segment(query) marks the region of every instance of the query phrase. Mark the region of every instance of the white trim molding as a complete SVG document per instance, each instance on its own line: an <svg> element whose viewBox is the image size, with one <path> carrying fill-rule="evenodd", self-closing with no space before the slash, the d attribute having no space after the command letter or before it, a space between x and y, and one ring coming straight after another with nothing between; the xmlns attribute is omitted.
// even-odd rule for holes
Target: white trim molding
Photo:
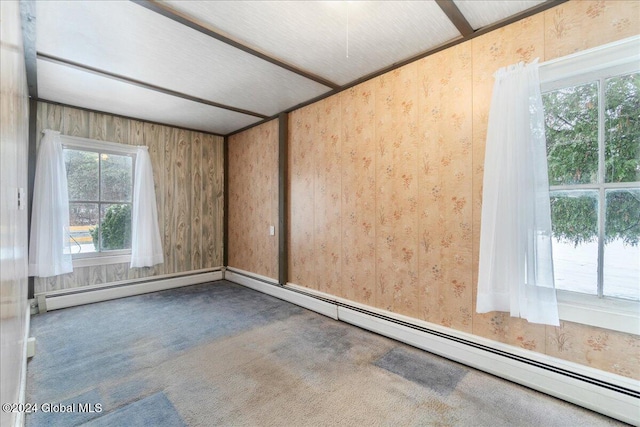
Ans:
<svg viewBox="0 0 640 427"><path fill-rule="evenodd" d="M277 279L251 272L237 268L229 266L225 268L225 279L227 274L237 274L250 277L254 279L260 280L260 281L272 284L277 285L278 283Z"/></svg>
<svg viewBox="0 0 640 427"><path fill-rule="evenodd" d="M28 346L30 331L30 319L31 317L30 302L26 306L25 321L25 329L23 339L23 346L20 377L19 394L19 404L26 404L26 394L27 372L28 350ZM19 410L14 420L14 427L23 427L25 424L25 413Z"/></svg>
<svg viewBox="0 0 640 427"><path fill-rule="evenodd" d="M131 261L131 255L129 252L128 254L112 256L102 256L80 257L74 257L72 261L74 269L76 268L115 264L120 263L125 263L129 264Z"/></svg>
<svg viewBox="0 0 640 427"><path fill-rule="evenodd" d="M557 290L558 308L560 319L577 323L613 330L631 334L640 335L640 303L636 301L625 300L613 298L598 298L597 296L581 294L576 292Z"/></svg>
<svg viewBox="0 0 640 427"><path fill-rule="evenodd" d="M541 63L539 69L542 92L584 84L588 82L601 81L606 78L622 75L640 70L640 35L639 35L589 49ZM602 297L561 290L557 290L559 319L632 334L640 335L640 302L609 297ZM639 182L607 183L600 180L596 183L552 186L551 191L574 190L585 190L598 191L602 202L606 190L613 188L638 188ZM600 168L604 161L604 134L601 126L599 137ZM603 246L599 246L598 270L602 273L604 260L602 256ZM601 223L599 230L599 245L604 245L604 227ZM604 215L605 204L601 202L599 207L599 216ZM602 275L598 284L602 287ZM605 99L599 95L601 104ZM603 105L600 109L602 114Z"/></svg>
<svg viewBox="0 0 640 427"><path fill-rule="evenodd" d="M106 150L111 150L117 153L121 153L136 154L138 147L146 147L144 146L132 145L100 140L86 138L74 136L60 134L60 136L62 143L65 148L79 149Z"/></svg>
<svg viewBox="0 0 640 427"><path fill-rule="evenodd" d="M175 288L221 280L223 276L222 267L212 269L200 270L189 272L147 277L148 278L126 280L98 285L94 285L36 294L40 312L53 310L114 299Z"/></svg>
<svg viewBox="0 0 640 427"><path fill-rule="evenodd" d="M319 313L337 320L338 319L337 308L334 304L326 302L312 296L305 295L301 293L294 293L282 287L273 278L266 281L259 278L263 276L237 269L231 268L226 268L224 278L227 280L292 303Z"/></svg>
<svg viewBox="0 0 640 427"><path fill-rule="evenodd" d="M330 317L388 337L528 387L634 425L640 426L640 381L635 380L520 348L362 304L290 283L283 287L273 283L268 283L252 277L250 273L242 274L226 271L225 279L312 310Z"/></svg>
<svg viewBox="0 0 640 427"><path fill-rule="evenodd" d="M560 88L570 82L575 85L594 79L593 73L599 74L601 70L609 69L610 75L618 75L637 70L640 65L640 35L632 37L582 51L541 63L539 68L541 87L543 92Z"/></svg>

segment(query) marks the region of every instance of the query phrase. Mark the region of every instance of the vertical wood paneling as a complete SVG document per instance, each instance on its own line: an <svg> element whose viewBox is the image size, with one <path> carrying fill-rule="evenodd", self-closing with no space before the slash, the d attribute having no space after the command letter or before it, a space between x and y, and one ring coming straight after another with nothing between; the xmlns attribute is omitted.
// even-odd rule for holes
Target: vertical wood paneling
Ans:
<svg viewBox="0 0 640 427"><path fill-rule="evenodd" d="M84 268L88 269L89 283L86 284L102 284L107 283L106 266L102 266L84 267ZM77 287L79 284L76 283L74 287ZM85 285L84 283L79 286Z"/></svg>
<svg viewBox="0 0 640 427"><path fill-rule="evenodd" d="M191 208L190 204L192 191L191 172L189 168L191 161L190 143L191 135L191 131L178 130L176 134L176 146L174 152L175 193L174 194L174 216L176 220L174 238L175 252L175 272L181 272L191 270L190 243L190 214Z"/></svg>
<svg viewBox="0 0 640 427"><path fill-rule="evenodd" d="M417 179L417 65L414 63L383 76L377 80L376 95L376 176L377 190L376 194L377 224L376 246L377 266L377 287L376 300L378 305L386 309L409 315L417 315L418 309L417 284L418 280L417 263L418 242Z"/></svg>
<svg viewBox="0 0 640 427"><path fill-rule="evenodd" d="M342 128L342 178L341 182L342 206L342 294L345 298L373 305L373 290L367 285L376 277L375 224L376 220L375 147L375 90L373 82L368 82L341 93L341 116L348 119L341 120Z"/></svg>
<svg viewBox="0 0 640 427"><path fill-rule="evenodd" d="M35 278L35 293L77 287L196 269L222 266L222 182L222 138L203 133L193 132L75 108L39 102L37 106L37 118L38 144L43 129L53 129L69 135L134 145L147 145L153 168L159 221L166 263L147 268L130 269L126 263L77 268L71 274L48 278Z"/></svg>
<svg viewBox="0 0 640 427"><path fill-rule="evenodd" d="M279 201L278 196L279 192L278 169L279 124L278 120L274 120L270 123L270 127L265 134L265 138L274 142L266 148L267 155L266 158L265 179L269 186L269 197L265 200L266 208L265 219L267 223L262 232L266 239L266 252L270 255L264 262L264 270L268 276L277 280L279 277L278 228L278 205ZM272 225L274 228L274 236L267 232Z"/></svg>
<svg viewBox="0 0 640 427"><path fill-rule="evenodd" d="M42 137L42 133L45 129L49 129L59 131L63 131L63 107L50 104L38 103L37 110L37 124L36 122L37 134L36 140L38 148Z"/></svg>
<svg viewBox="0 0 640 427"><path fill-rule="evenodd" d="M106 116L105 119L106 128L105 131L105 139L108 141L120 143L125 144L131 144L130 137L130 127L132 120L123 118L118 116Z"/></svg>
<svg viewBox="0 0 640 427"><path fill-rule="evenodd" d="M334 96L319 102L314 141L314 164L315 168L314 181L314 202L315 266L315 272L322 272L317 277L317 286L320 291L338 295L342 295L341 278L341 173L341 129L340 122L341 118L340 97Z"/></svg>
<svg viewBox="0 0 640 427"><path fill-rule="evenodd" d="M278 249L276 236L269 235L269 226L278 224L278 120L273 120L229 138L229 226L229 266L238 268L278 280Z"/></svg>
<svg viewBox="0 0 640 427"><path fill-rule="evenodd" d="M203 181L202 222L202 243L203 267L208 268L222 265L222 250L224 202L223 143L223 138L210 135L205 135L202 140L203 161L202 166Z"/></svg>
<svg viewBox="0 0 640 427"><path fill-rule="evenodd" d="M165 217L164 189L168 184L165 175L165 161L164 157L165 143L165 136L162 126L156 124L144 123L142 127L143 142L142 143L148 147L150 157L154 171L154 186L156 193L156 199L158 215L158 223L160 227L160 235L164 236L164 225L171 220ZM163 274L167 271L166 263L162 263L153 267L147 268L146 275ZM163 249L165 249L165 244L163 241Z"/></svg>
<svg viewBox="0 0 640 427"><path fill-rule="evenodd" d="M313 288L317 288L317 279L314 266L314 247L315 243L314 232L314 177L313 140L316 124L316 110L315 105L295 111L290 114L289 129L290 138L289 147L289 226L290 231L289 274L291 282Z"/></svg>
<svg viewBox="0 0 640 427"><path fill-rule="evenodd" d="M190 238L191 242L190 246L191 250L191 270L202 269L202 189L203 185L202 176L202 164L203 160L202 151L202 144L203 134L194 132L192 135L191 146L191 174L190 178L192 191L190 204L191 210L191 220L190 224L191 234Z"/></svg>
<svg viewBox="0 0 640 427"><path fill-rule="evenodd" d="M90 134L89 129L89 112L85 110L81 110L68 107L63 107L64 125L62 131L66 135L88 138ZM40 103L39 105L49 105Z"/></svg>
<svg viewBox="0 0 640 427"><path fill-rule="evenodd" d="M215 233L214 226L214 220L215 216L214 209L215 204L214 202L216 195L214 194L215 172L214 167L215 161L213 157L215 155L214 138L211 136L205 136L202 142L203 164L203 190L202 213L202 251L204 259L204 268L213 266L212 262L215 255L214 251L213 238Z"/></svg>
<svg viewBox="0 0 640 427"><path fill-rule="evenodd" d="M207 135L202 138L202 156L203 160L202 169L202 235L205 236L214 234L214 223L215 219L214 206L214 202L216 195L213 193L214 189L214 176L215 172L213 155L215 155L214 146L214 136ZM215 258L215 249L211 240L202 242L202 265L204 268L213 267Z"/></svg>
<svg viewBox="0 0 640 427"><path fill-rule="evenodd" d="M136 120L127 120L128 135L125 138L128 144L133 145L145 145L144 138L144 123ZM127 278L132 279L144 277L148 276L150 272L154 267L149 268L127 268ZM158 167L152 157L152 167L155 172ZM154 173L154 186L157 181L157 173ZM156 190L156 198L157 196L157 188Z"/></svg>
<svg viewBox="0 0 640 427"><path fill-rule="evenodd" d="M441 142L438 133L438 124L441 118L440 105L441 101L440 90L440 76L438 70L439 61L434 61L433 57L428 57L418 62L419 84L419 128L420 142L418 154L419 166L418 183L420 190L418 195L419 215L419 250L418 254L419 264L419 318L435 323L439 322L441 274L441 246L439 242L440 222L439 201L441 197L439 174L440 154L439 146ZM439 55L447 55L446 51Z"/></svg>
<svg viewBox="0 0 640 427"><path fill-rule="evenodd" d="M106 283L124 280L128 278L128 271L129 265L124 263L118 263L116 264L110 264L105 267Z"/></svg>
<svg viewBox="0 0 640 427"><path fill-rule="evenodd" d="M89 112L89 138L103 141L107 141L106 137L107 129L107 117L105 114L93 112Z"/></svg>
<svg viewBox="0 0 640 427"><path fill-rule="evenodd" d="M214 189L215 201L213 210L214 218L213 223L214 233L212 237L213 255L212 261L214 266L220 266L223 262L223 248L221 243L217 243L223 241L224 227L224 199L228 196L224 194L224 141L222 137L212 137L214 148L213 168L214 172Z"/></svg>
<svg viewBox="0 0 640 427"><path fill-rule="evenodd" d="M164 189L164 196L165 218L170 220L165 220L164 227L164 264L166 273L172 273L176 272L175 256L176 212L176 208L175 193L176 189L175 168L175 160L176 156L175 149L177 145L177 130L166 127L163 127L162 131L165 138L164 157L165 167L164 171L167 184Z"/></svg>
<svg viewBox="0 0 640 427"><path fill-rule="evenodd" d="M420 191L420 282L421 314L425 320L470 332L472 307L471 294L471 249L472 245L471 226L471 139L472 108L471 98L463 95L471 92L471 45L466 43L427 58L418 62L421 85L420 98L420 116L424 118L420 125L420 134L423 139L420 156L421 160L420 186L428 191ZM447 102L452 96L457 102Z"/></svg>

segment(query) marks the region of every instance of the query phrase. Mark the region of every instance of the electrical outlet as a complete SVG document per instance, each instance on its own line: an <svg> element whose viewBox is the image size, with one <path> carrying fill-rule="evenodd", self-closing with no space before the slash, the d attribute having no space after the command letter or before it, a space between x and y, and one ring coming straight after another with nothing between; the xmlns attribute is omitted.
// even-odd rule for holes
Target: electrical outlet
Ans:
<svg viewBox="0 0 640 427"><path fill-rule="evenodd" d="M18 197L17 201L18 206L18 210L24 210L25 208L26 202L26 198L24 188L18 188Z"/></svg>

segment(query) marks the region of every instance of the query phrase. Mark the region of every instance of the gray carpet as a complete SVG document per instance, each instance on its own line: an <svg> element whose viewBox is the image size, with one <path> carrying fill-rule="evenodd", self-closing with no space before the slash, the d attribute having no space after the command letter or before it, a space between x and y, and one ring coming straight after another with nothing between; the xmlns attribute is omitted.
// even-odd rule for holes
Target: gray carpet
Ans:
<svg viewBox="0 0 640 427"><path fill-rule="evenodd" d="M584 426L623 425L614 420L352 326L229 282L221 281L45 313L32 318L31 330L37 341L36 355L28 364L27 402L58 404L59 411L39 412L27 415L26 426L331 426L335 425L426 426Z"/></svg>

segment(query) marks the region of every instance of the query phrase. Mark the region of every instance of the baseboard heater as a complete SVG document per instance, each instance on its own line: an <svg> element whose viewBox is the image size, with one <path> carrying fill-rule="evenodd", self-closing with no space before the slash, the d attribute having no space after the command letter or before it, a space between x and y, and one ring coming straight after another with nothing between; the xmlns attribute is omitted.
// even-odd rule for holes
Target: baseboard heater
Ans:
<svg viewBox="0 0 640 427"><path fill-rule="evenodd" d="M324 315L365 329L500 377L636 426L640 426L640 382L635 380L550 356L494 341L477 336L358 303L289 283L282 287L273 279L234 268L227 268L224 273L225 279L317 312Z"/></svg>
<svg viewBox="0 0 640 427"><path fill-rule="evenodd" d="M36 294L39 313L53 310L114 299L197 284L216 281L223 279L223 267L192 271L185 273L168 274L136 279L132 279L102 284Z"/></svg>

